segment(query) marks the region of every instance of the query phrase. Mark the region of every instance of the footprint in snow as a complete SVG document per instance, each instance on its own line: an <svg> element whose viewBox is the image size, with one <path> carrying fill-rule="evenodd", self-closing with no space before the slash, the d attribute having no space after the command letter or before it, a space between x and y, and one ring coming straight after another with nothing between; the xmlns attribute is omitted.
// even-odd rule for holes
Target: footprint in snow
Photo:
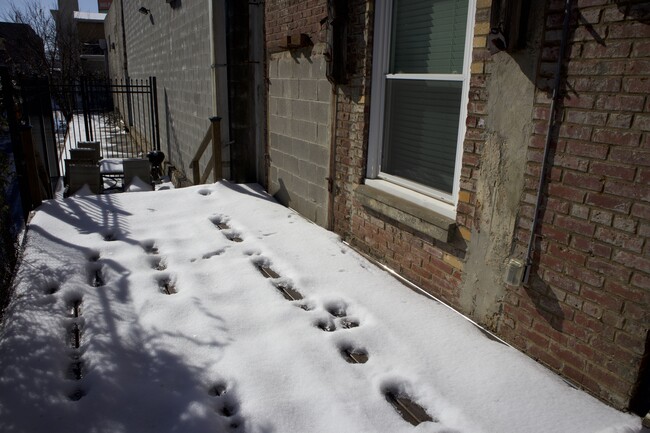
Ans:
<svg viewBox="0 0 650 433"><path fill-rule="evenodd" d="M223 248L221 249L204 254L202 257L204 260L212 258L212 257L220 255L224 253L226 251Z"/></svg>
<svg viewBox="0 0 650 433"><path fill-rule="evenodd" d="M324 309L330 314L330 317L317 319L315 323L315 326L326 332L332 332L338 329L350 329L358 327L360 325L360 321L356 318L348 316L347 309L347 305L344 301L338 300L340 301L332 301L328 302L324 305Z"/></svg>
<svg viewBox="0 0 650 433"><path fill-rule="evenodd" d="M428 413L426 408L418 404L407 389L410 388L407 383L402 383L395 381L390 381L381 385L381 390L386 400L403 419L414 426L416 426L424 422L432 422L437 423L440 421Z"/></svg>
<svg viewBox="0 0 650 433"><path fill-rule="evenodd" d="M172 295L178 293L178 288L177 290L176 284L173 277L169 275L164 275L164 274L157 277L158 286L161 293L168 295Z"/></svg>
<svg viewBox="0 0 650 433"><path fill-rule="evenodd" d="M101 287L105 285L105 281L103 273L103 269L102 265L96 262L94 262L87 266L88 278L88 282L91 286L96 288Z"/></svg>
<svg viewBox="0 0 650 433"><path fill-rule="evenodd" d="M366 349L353 344L349 342L343 342L338 345L339 350L341 355L346 362L353 364L363 364L367 362L369 358L369 355Z"/></svg>
<svg viewBox="0 0 650 433"><path fill-rule="evenodd" d="M330 301L324 305L326 311L335 317L340 318L345 317L347 313L347 304L342 301Z"/></svg>
<svg viewBox="0 0 650 433"><path fill-rule="evenodd" d="M272 268L267 258L255 256L252 261L262 275L266 278L274 280L272 284L282 295L287 301L298 301L303 299L302 294L288 281L282 280L280 275Z"/></svg>
<svg viewBox="0 0 650 433"><path fill-rule="evenodd" d="M164 271L167 267L166 262L162 257L156 256L152 256L149 260L150 265L152 269L159 271Z"/></svg>
<svg viewBox="0 0 650 433"><path fill-rule="evenodd" d="M238 431L243 428L244 420L239 414L240 408L240 404L233 392L229 389L225 383L219 382L212 385L208 391L208 395L212 397L215 403L214 408L217 413L231 431Z"/></svg>
<svg viewBox="0 0 650 433"><path fill-rule="evenodd" d="M68 301L67 306L68 313L72 320L71 326L67 330L68 338L68 343L71 349L70 356L71 360L66 371L65 376L68 380L81 381L84 375L85 366L80 354L81 340L81 324L77 321L81 316L82 312L81 309L82 301L81 297L73 297ZM76 385L72 390L67 393L67 397L72 401L78 401L86 395L86 391Z"/></svg>
<svg viewBox="0 0 650 433"><path fill-rule="evenodd" d="M104 240L104 241L109 242L115 241L118 238L117 233L111 230L107 230L109 231L104 231L102 235Z"/></svg>
<svg viewBox="0 0 650 433"><path fill-rule="evenodd" d="M141 245L144 250L147 254L153 255L157 255L159 252L158 248L154 240L149 240L147 241L141 242Z"/></svg>
<svg viewBox="0 0 650 433"><path fill-rule="evenodd" d="M57 285L51 284L53 285L49 285L44 289L44 293L47 295L53 295L57 293L60 289L58 285Z"/></svg>
<svg viewBox="0 0 650 433"><path fill-rule="evenodd" d="M228 218L222 215L216 215L208 219L220 230L223 231L224 235L230 240L234 242L242 242L243 240L240 232L234 230L227 224Z"/></svg>
<svg viewBox="0 0 650 433"><path fill-rule="evenodd" d="M75 390L68 394L68 398L72 401L78 401L86 395L85 391L81 389L75 389Z"/></svg>

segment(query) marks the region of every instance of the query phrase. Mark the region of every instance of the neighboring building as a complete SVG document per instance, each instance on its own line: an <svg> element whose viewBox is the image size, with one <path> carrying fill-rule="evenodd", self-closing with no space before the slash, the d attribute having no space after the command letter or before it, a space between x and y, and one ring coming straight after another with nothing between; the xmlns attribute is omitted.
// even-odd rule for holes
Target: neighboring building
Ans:
<svg viewBox="0 0 650 433"><path fill-rule="evenodd" d="M263 36L261 30L249 33L249 28L262 29L262 9L260 5L234 1L218 2L145 1L137 3L121 0L113 2L106 20L106 37L109 47L109 68L111 78L145 79L151 76L157 77L161 144L161 149L167 156L167 161L174 165L177 177L182 180L185 173L190 172L190 164L210 124L209 117L221 116L223 173L227 176L240 181L264 181L263 123L252 121L253 116L263 110L264 85L263 78ZM206 167L210 154L206 153L201 161L202 171Z"/></svg>
<svg viewBox="0 0 650 433"><path fill-rule="evenodd" d="M112 0L97 0L98 6L98 12L106 14L109 10L112 3Z"/></svg>
<svg viewBox="0 0 650 433"><path fill-rule="evenodd" d="M48 73L43 41L28 24L0 22L0 68L7 68L12 77L25 77L44 76Z"/></svg>
<svg viewBox="0 0 650 433"><path fill-rule="evenodd" d="M208 4L141 2L151 11L149 21L133 7L120 22L115 2L109 13L111 38L119 38L124 27L126 55L111 71L127 71L132 76L157 75L165 80L159 103L172 162L185 171L212 114L229 113L229 132L248 131L233 139L231 166L243 167L233 179L259 180L278 200L337 233L358 249L489 329L525 353L611 405L643 415L650 409L649 325L650 292L650 11L644 3L575 1L564 32L564 1L535 2L472 0L376 2L365 0L268 0L263 4L266 54L266 117L259 111L257 69L234 67L259 62L256 31L257 3L247 5L245 14L228 0L226 35L210 38ZM211 72L227 64L229 93L213 91ZM209 60L211 46L226 45L227 62ZM222 104L226 93L229 111L210 109L211 104ZM559 80L555 81L559 55L566 44ZM260 137L266 138L265 152L259 150Z"/></svg>
<svg viewBox="0 0 650 433"><path fill-rule="evenodd" d="M106 54L107 48L104 33L104 25L105 13L96 13L75 11L73 16L76 27L76 31L81 45L81 51L80 56L82 68L85 75L99 78L107 77L107 69Z"/></svg>
<svg viewBox="0 0 650 433"><path fill-rule="evenodd" d="M105 78L107 74L107 64L106 60L107 48L104 27L105 13L79 12L78 0L58 0L58 9L51 11L57 27L57 43L59 47L59 62L68 65L79 64L81 72L84 76L95 78ZM70 66L61 66L65 70L72 70L77 69Z"/></svg>

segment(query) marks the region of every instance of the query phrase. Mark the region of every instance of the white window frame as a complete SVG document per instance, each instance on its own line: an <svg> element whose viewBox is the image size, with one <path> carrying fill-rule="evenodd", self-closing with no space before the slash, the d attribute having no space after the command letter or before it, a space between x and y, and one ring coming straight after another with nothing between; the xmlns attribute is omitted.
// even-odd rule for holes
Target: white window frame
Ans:
<svg viewBox="0 0 650 433"><path fill-rule="evenodd" d="M475 20L476 0L469 0L463 68L462 74L389 74L390 50L393 0L375 1L375 14L371 102L369 144L366 177L366 184L420 204L424 204L436 211L451 218L455 218L459 191L463 152L463 144L465 136L468 98L471 70L473 40L473 31ZM459 118L453 186L451 194L392 175L381 171L383 143L385 131L386 97L386 83L388 79L438 80L443 81L462 81L461 104Z"/></svg>

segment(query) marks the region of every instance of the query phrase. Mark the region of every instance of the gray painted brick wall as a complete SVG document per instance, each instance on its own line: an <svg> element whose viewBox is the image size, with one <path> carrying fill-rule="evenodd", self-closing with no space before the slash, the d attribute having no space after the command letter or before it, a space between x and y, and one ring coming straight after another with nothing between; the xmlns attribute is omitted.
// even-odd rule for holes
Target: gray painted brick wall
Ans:
<svg viewBox="0 0 650 433"><path fill-rule="evenodd" d="M107 16L105 26L107 39L116 46L109 49L109 70L112 78L124 78L120 4L125 4L124 16L126 35L126 48L128 56L128 71L131 78L138 79L156 76L158 83L158 105L161 141L161 148L171 162L181 171L190 174L189 164L210 124L208 119L212 114L212 88L211 81L209 17L207 1L184 1L179 7L173 8L163 1L142 3L125 0L114 2ZM142 6L150 8L150 15L143 15L137 11ZM202 171L207 163L209 155L205 155L202 161ZM222 157L227 162L229 158L227 154ZM228 176L228 170L224 170L224 175Z"/></svg>
<svg viewBox="0 0 650 433"><path fill-rule="evenodd" d="M270 163L269 174L269 192L282 202L323 227L327 225L328 201L327 177L329 176L331 109L332 89L325 75L326 63L323 53L324 44L318 44L310 50L276 53L271 55L269 61L268 127Z"/></svg>

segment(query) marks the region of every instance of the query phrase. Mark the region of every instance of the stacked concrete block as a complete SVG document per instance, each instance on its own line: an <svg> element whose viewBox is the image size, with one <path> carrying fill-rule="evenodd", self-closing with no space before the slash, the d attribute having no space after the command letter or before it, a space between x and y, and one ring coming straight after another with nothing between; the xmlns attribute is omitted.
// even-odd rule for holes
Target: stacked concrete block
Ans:
<svg viewBox="0 0 650 433"><path fill-rule="evenodd" d="M323 227L327 224L328 192L327 179L329 175L331 104L332 93L330 84L325 76L326 62L323 52L325 46L322 44L306 49L282 52L271 55L269 63L268 124L270 165L269 170L269 192L275 195L280 201L296 210Z"/></svg>

